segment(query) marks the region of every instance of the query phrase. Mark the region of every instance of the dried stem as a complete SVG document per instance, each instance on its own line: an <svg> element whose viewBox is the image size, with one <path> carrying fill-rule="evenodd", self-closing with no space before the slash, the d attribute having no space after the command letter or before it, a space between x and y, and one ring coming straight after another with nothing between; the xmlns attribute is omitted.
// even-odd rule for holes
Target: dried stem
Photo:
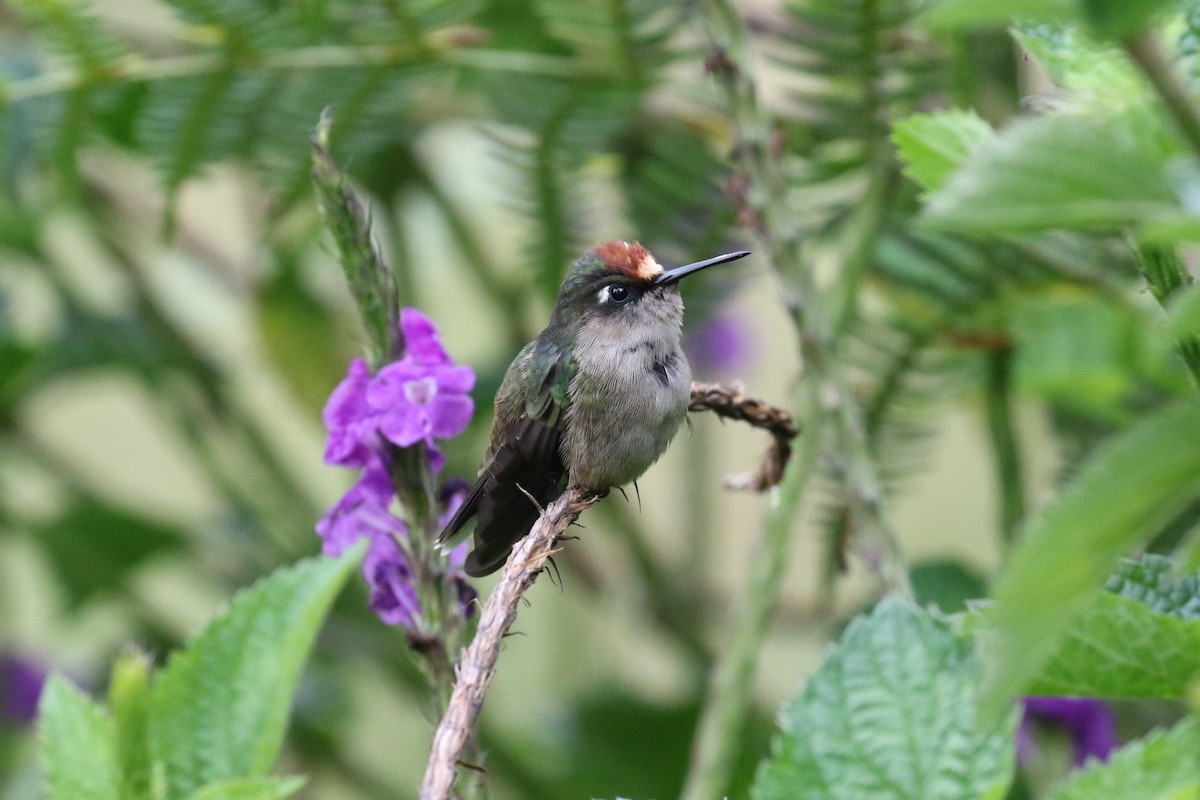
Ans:
<svg viewBox="0 0 1200 800"><path fill-rule="evenodd" d="M518 603L541 571L546 560L553 552L558 539L586 508L590 507L598 498L586 490L573 486L548 506L528 535L516 545L505 566L501 578L483 607L474 639L464 651L457 672L458 677L447 709L435 733L430 757L420 792L420 800L446 800L450 798L461 754L475 735L475 728L488 687L491 683L503 638L515 620Z"/></svg>
<svg viewBox="0 0 1200 800"><path fill-rule="evenodd" d="M791 443L799 431L790 413L783 409L744 395L741 387L694 382L691 387L690 411L709 410L721 417L743 421L767 431L772 435L772 444L758 471L749 475L727 477L723 483L727 488L760 492L779 484L785 467L791 455Z"/></svg>

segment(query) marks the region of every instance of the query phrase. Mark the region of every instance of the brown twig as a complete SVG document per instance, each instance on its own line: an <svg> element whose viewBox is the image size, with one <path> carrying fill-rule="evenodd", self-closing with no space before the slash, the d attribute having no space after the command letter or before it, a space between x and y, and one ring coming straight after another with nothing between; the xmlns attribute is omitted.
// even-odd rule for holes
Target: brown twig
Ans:
<svg viewBox="0 0 1200 800"><path fill-rule="evenodd" d="M446 800L450 798L459 760L464 748L473 736L486 691L492 679L502 640L515 620L518 603L541 571L544 563L554 550L556 541L581 513L599 498L580 487L572 487L547 507L528 535L517 543L504 568L502 576L483 606L474 640L464 651L457 672L457 679L446 711L435 733L430 757L420 792L420 800Z"/></svg>
<svg viewBox="0 0 1200 800"><path fill-rule="evenodd" d="M778 484L791 453L791 442L800 431L788 411L744 395L741 386L692 382L689 411L711 411L721 417L743 421L767 431L772 435L772 444L757 472L744 475L727 477L723 483L727 488L760 492Z"/></svg>

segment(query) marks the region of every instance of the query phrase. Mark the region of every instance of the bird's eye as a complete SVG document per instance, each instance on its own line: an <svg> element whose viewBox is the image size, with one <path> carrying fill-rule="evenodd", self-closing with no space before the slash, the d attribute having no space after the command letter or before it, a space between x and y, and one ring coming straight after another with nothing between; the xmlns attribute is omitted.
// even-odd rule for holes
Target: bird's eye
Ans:
<svg viewBox="0 0 1200 800"><path fill-rule="evenodd" d="M631 299L633 294L631 289L622 285L617 285L610 287L608 294L610 302L616 305L621 305L627 302Z"/></svg>

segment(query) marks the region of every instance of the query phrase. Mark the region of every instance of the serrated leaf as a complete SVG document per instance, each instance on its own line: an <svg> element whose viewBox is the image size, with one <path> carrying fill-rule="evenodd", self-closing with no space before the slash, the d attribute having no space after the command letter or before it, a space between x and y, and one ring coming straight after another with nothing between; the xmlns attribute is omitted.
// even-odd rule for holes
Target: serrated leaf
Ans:
<svg viewBox="0 0 1200 800"><path fill-rule="evenodd" d="M956 110L910 116L896 122L893 127L892 137L906 174L925 189L939 189L946 179L967 157L972 150L992 134L991 126L975 112Z"/></svg>
<svg viewBox="0 0 1200 800"><path fill-rule="evenodd" d="M121 782L115 749L113 724L100 708L68 680L55 673L46 683L39 706L41 763L46 776L50 800L121 800Z"/></svg>
<svg viewBox="0 0 1200 800"><path fill-rule="evenodd" d="M1092 761L1090 766L1073 773L1069 779L1049 795L1049 800L1183 800L1196 797L1200 789L1200 734L1194 720L1186 720L1169 731L1157 731L1117 751L1107 763Z"/></svg>
<svg viewBox="0 0 1200 800"><path fill-rule="evenodd" d="M293 794L303 786L305 780L296 776L289 778L260 778L236 779L216 782L198 790L188 800L281 800Z"/></svg>
<svg viewBox="0 0 1200 800"><path fill-rule="evenodd" d="M1140 107L1120 114L1057 114L1021 121L980 144L938 191L931 194L921 217L926 225L945 231L993 237L1001 234L1060 229L1119 229L1165 217L1178 218L1183 210L1171 187L1168 170L1171 160L1183 151L1179 142L1163 128L1152 111Z"/></svg>
<svg viewBox="0 0 1200 800"><path fill-rule="evenodd" d="M182 800L215 781L263 776L272 767L280 749L291 699L302 667L327 610L363 551L361 545L337 560L317 557L277 572L235 597L228 610L183 650L175 654L152 683L149 728L153 758L165 768L168 800Z"/></svg>
<svg viewBox="0 0 1200 800"><path fill-rule="evenodd" d="M1138 601L1157 613L1173 616L1183 620L1200 620L1200 572L1181 575L1174 574L1172 560L1157 554L1147 554L1140 560L1124 560L1108 581L1106 587L1112 593Z"/></svg>
<svg viewBox="0 0 1200 800"><path fill-rule="evenodd" d="M1059 647L1074 618L1087 608L1121 556L1200 489L1200 448L1181 444L1200 442L1200 403L1187 401L1151 416L1100 448L1058 500L1031 524L993 590L992 627L980 634L987 671L984 700L988 708L997 712L1022 693Z"/></svg>
<svg viewBox="0 0 1200 800"><path fill-rule="evenodd" d="M802 795L807 800L975 800L1002 796L1013 775L1012 717L980 727L973 701L977 671L970 641L956 635L946 620L887 599L870 614L853 620L798 698L785 704L781 712L782 732L773 745L771 758L761 767L752 792L753 800L791 800Z"/></svg>

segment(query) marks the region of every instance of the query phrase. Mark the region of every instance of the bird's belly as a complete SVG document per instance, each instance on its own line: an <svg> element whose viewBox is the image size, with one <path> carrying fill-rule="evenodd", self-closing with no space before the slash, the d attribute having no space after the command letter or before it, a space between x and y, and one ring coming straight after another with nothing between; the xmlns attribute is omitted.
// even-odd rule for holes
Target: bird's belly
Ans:
<svg viewBox="0 0 1200 800"><path fill-rule="evenodd" d="M564 444L572 483L596 489L625 484L637 479L662 455L685 418L690 397L691 370L680 352L666 376L636 369L607 372L581 372L571 404Z"/></svg>

